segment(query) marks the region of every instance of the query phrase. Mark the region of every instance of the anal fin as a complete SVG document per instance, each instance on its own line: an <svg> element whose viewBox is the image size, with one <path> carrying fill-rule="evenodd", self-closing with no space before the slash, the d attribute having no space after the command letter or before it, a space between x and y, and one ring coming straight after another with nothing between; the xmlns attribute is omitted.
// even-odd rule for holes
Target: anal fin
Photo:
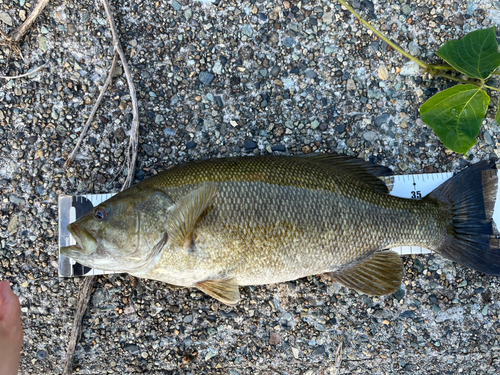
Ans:
<svg viewBox="0 0 500 375"><path fill-rule="evenodd" d="M216 279L203 281L196 284L196 287L203 292L225 304L230 305L235 305L240 299L239 288L234 278L228 278L224 279Z"/></svg>
<svg viewBox="0 0 500 375"><path fill-rule="evenodd" d="M358 263L354 264L333 272L327 273L331 278L347 287L351 288L368 295L378 296L391 294L397 291L400 287L403 274L403 268L401 259L398 253L391 251L376 252L370 257Z"/></svg>

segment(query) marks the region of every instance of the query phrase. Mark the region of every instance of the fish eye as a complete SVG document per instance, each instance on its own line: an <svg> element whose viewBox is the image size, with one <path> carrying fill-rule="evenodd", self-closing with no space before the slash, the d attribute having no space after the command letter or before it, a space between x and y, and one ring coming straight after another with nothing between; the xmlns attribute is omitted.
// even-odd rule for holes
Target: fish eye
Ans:
<svg viewBox="0 0 500 375"><path fill-rule="evenodd" d="M106 218L107 214L107 211L105 209L101 208L96 208L94 211L94 218L98 220L102 220L102 219Z"/></svg>

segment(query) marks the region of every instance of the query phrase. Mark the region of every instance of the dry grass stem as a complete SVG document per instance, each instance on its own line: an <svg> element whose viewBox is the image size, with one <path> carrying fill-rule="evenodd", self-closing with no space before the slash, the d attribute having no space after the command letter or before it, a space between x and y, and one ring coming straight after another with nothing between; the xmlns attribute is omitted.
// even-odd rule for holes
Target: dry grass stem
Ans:
<svg viewBox="0 0 500 375"><path fill-rule="evenodd" d="M336 354L335 370L334 375L338 375L339 374L342 360L343 350L343 340L341 339L337 349Z"/></svg>
<svg viewBox="0 0 500 375"><path fill-rule="evenodd" d="M40 0L30 14L19 28L7 35L2 34L2 41L0 41L0 45L4 45L9 47L16 54L21 55L21 52L18 46L18 44L23 37L31 27L41 13L49 2L49 0Z"/></svg>
<svg viewBox="0 0 500 375"><path fill-rule="evenodd" d="M107 0L102 0L108 19L113 38L113 43L116 51L119 55L122 63L123 68L128 84L132 102L132 114L133 112L132 127L127 155L128 163L128 174L122 189L123 190L129 187L132 183L134 174L138 148L139 123L138 106L135 88L122 46L117 35L117 29L111 12Z"/></svg>
<svg viewBox="0 0 500 375"><path fill-rule="evenodd" d="M87 120L81 133L77 143L65 163L64 165L67 169L73 160L80 145L92 121L108 87L112 80L113 75L115 68L118 56L119 55L115 52L109 74L104 84L89 116Z"/></svg>
<svg viewBox="0 0 500 375"><path fill-rule="evenodd" d="M71 375L73 370L73 362L76 345L78 340L79 340L82 323L83 318L88 307L94 284L96 280L96 276L88 276L84 278L82 287L79 293L79 297L75 314L74 322L73 323L71 336L68 345L68 349L67 353L65 367L64 365L63 375Z"/></svg>
<svg viewBox="0 0 500 375"><path fill-rule="evenodd" d="M47 63L45 64L27 72L23 74L14 76L4 76L0 75L0 79L17 79L27 77L34 73L35 73L41 70L47 66L48 65Z"/></svg>
<svg viewBox="0 0 500 375"><path fill-rule="evenodd" d="M132 102L132 109L133 113L132 128L127 156L129 168L127 178L121 190L128 188L131 184L133 179L138 146L139 122L137 96L125 55L118 38L115 24L107 0L102 0L107 16L113 38L113 43L115 51L112 68L104 87L98 99L98 103L102 99L102 96L113 74L117 53L120 58L128 84ZM95 281L95 276L85 277L84 286L80 292L78 306L75 316L74 322L67 353L65 368L63 374L70 375L72 371L75 348L80 336L82 321L90 300L93 285ZM82 133L86 131L95 112L98 104L97 102ZM69 164L74 156L74 154L81 141L81 137L75 148L65 164Z"/></svg>
<svg viewBox="0 0 500 375"><path fill-rule="evenodd" d="M33 10L20 27L12 33L9 36L12 42L18 43L21 39L31 27L41 13L49 2L49 0L40 0L37 4Z"/></svg>

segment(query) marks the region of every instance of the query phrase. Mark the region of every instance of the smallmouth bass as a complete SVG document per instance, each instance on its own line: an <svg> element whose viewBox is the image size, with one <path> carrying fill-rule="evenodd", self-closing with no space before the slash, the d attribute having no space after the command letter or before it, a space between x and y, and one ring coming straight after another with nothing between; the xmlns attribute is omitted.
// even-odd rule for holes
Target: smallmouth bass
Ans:
<svg viewBox="0 0 500 375"><path fill-rule="evenodd" d="M239 286L278 283L324 272L343 285L370 295L393 294L400 287L403 271L400 255L391 251L377 251L398 246L421 246L433 250L447 258L484 273L500 276L500 245L492 217L498 185L495 163L485 161L475 164L446 182L420 201L389 196L387 187L379 177L390 174L390 169L345 156L328 154L302 156L262 156L204 160L175 166L133 186L99 205L67 227L78 244L61 248L61 253L87 266L114 271L124 271L138 277L153 279L184 287L195 287L226 304L236 304L239 299Z"/></svg>

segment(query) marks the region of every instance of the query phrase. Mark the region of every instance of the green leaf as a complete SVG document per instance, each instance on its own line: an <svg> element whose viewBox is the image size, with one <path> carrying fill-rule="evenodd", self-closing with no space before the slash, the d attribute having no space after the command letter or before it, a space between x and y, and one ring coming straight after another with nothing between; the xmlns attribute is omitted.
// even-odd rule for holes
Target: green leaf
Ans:
<svg viewBox="0 0 500 375"><path fill-rule="evenodd" d="M499 100L496 116L495 119L496 123L500 126L500 97Z"/></svg>
<svg viewBox="0 0 500 375"><path fill-rule="evenodd" d="M465 154L476 142L482 121L486 114L490 98L485 91L474 85L468 84L464 85L458 85L443 91L433 96L421 106L420 111L422 121L434 130L444 145L451 150L456 152Z"/></svg>
<svg viewBox="0 0 500 375"><path fill-rule="evenodd" d="M500 54L498 51L498 44L495 33L495 26L487 29L477 30L469 33L459 40L453 40L446 43L437 51L437 55L441 57L454 68L472 78L487 79L500 65Z"/></svg>

